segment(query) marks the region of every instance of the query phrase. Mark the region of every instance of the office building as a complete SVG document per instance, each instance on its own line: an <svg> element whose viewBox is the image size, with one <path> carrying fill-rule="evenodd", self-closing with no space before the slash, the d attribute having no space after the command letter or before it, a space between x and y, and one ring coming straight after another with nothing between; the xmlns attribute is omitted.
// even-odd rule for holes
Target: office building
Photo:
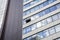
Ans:
<svg viewBox="0 0 60 40"><path fill-rule="evenodd" d="M22 35L22 39L25 40L60 40L60 0L23 0L23 25L22 29L23 27L22 32L23 30Z"/></svg>

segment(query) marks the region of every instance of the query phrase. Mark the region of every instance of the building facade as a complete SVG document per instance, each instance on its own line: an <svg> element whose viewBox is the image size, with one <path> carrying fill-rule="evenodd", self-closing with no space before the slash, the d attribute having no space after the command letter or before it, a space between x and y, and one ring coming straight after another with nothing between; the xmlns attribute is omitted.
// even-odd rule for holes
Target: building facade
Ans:
<svg viewBox="0 0 60 40"><path fill-rule="evenodd" d="M22 29L23 27L22 32L23 30L22 35L22 39L25 40L60 40L60 0L22 0L24 1L23 4L23 25Z"/></svg>

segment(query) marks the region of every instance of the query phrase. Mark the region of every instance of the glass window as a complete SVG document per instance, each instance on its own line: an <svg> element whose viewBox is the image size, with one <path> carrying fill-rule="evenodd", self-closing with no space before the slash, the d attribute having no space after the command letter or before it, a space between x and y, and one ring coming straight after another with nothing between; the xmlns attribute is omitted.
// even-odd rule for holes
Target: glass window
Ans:
<svg viewBox="0 0 60 40"><path fill-rule="evenodd" d="M51 12L57 9L56 6L52 6L50 9L49 7L50 11Z"/></svg>
<svg viewBox="0 0 60 40"><path fill-rule="evenodd" d="M31 31L31 27L30 26L25 29L27 29L27 33Z"/></svg>
<svg viewBox="0 0 60 40"><path fill-rule="evenodd" d="M38 22L37 24L37 28L40 27L41 27L41 22Z"/></svg>
<svg viewBox="0 0 60 40"><path fill-rule="evenodd" d="M33 0L38 2L42 0Z"/></svg>
<svg viewBox="0 0 60 40"><path fill-rule="evenodd" d="M57 20L59 18L57 17L59 16L55 15L53 16L52 17L53 21Z"/></svg>
<svg viewBox="0 0 60 40"><path fill-rule="evenodd" d="M33 38L37 36L37 35L36 34L31 37Z"/></svg>
<svg viewBox="0 0 60 40"><path fill-rule="evenodd" d="M42 26L46 25L47 23L47 21L46 20L42 20L41 22Z"/></svg>
<svg viewBox="0 0 60 40"><path fill-rule="evenodd" d="M40 3L39 8L42 8L43 6L43 4L41 4Z"/></svg>
<svg viewBox="0 0 60 40"><path fill-rule="evenodd" d="M31 12L34 12L36 10L33 8L32 7Z"/></svg>
<svg viewBox="0 0 60 40"><path fill-rule="evenodd" d="M30 10L28 10L27 12L26 10L26 15L30 14Z"/></svg>
<svg viewBox="0 0 60 40"><path fill-rule="evenodd" d="M33 37L28 37L27 40L29 40Z"/></svg>
<svg viewBox="0 0 60 40"><path fill-rule="evenodd" d="M35 18L39 18L39 15L37 14L36 13Z"/></svg>
<svg viewBox="0 0 60 40"><path fill-rule="evenodd" d="M26 7L24 8L26 8L30 6L30 4L23 5Z"/></svg>
<svg viewBox="0 0 60 40"><path fill-rule="evenodd" d="M24 39L22 40L28 40L26 39L28 38Z"/></svg>
<svg viewBox="0 0 60 40"><path fill-rule="evenodd" d="M50 17L48 18L47 19L47 23L48 23L52 22L52 18Z"/></svg>
<svg viewBox="0 0 60 40"><path fill-rule="evenodd" d="M49 29L49 33L52 34L56 33L55 32L55 31L54 27L53 27Z"/></svg>
<svg viewBox="0 0 60 40"><path fill-rule="evenodd" d="M45 38L43 36L43 32L39 32L41 33L38 33L38 36L41 38Z"/></svg>
<svg viewBox="0 0 60 40"><path fill-rule="evenodd" d="M42 11L42 16L45 15L45 11Z"/></svg>
<svg viewBox="0 0 60 40"><path fill-rule="evenodd" d="M26 34L27 32L26 28L24 29L23 30L23 34Z"/></svg>
<svg viewBox="0 0 60 40"><path fill-rule="evenodd" d="M60 30L60 25L56 25L58 26L55 26L56 32L59 32Z"/></svg>
<svg viewBox="0 0 60 40"><path fill-rule="evenodd" d="M37 28L36 25L37 24L35 24L31 26L32 30L35 30Z"/></svg>
<svg viewBox="0 0 60 40"><path fill-rule="evenodd" d="M34 19L39 18L39 16L37 13L35 16L34 14L31 18L31 20L36 20Z"/></svg>
<svg viewBox="0 0 60 40"><path fill-rule="evenodd" d="M49 34L48 30L44 30L46 31L43 31L43 36L45 37L49 36Z"/></svg>
<svg viewBox="0 0 60 40"><path fill-rule="evenodd" d="M36 3L32 1L30 4L31 5L35 4Z"/></svg>
<svg viewBox="0 0 60 40"><path fill-rule="evenodd" d="M57 9L60 8L60 4L58 4L56 5Z"/></svg>
<svg viewBox="0 0 60 40"><path fill-rule="evenodd" d="M40 17L43 16L42 12L39 12L38 14Z"/></svg>
<svg viewBox="0 0 60 40"><path fill-rule="evenodd" d="M43 6L49 5L48 4L47 0L46 2L43 3Z"/></svg>
<svg viewBox="0 0 60 40"><path fill-rule="evenodd" d="M50 12L49 8L45 10L45 14L49 13Z"/></svg>
<svg viewBox="0 0 60 40"><path fill-rule="evenodd" d="M36 6L35 9L35 11L39 9L39 6Z"/></svg>
<svg viewBox="0 0 60 40"><path fill-rule="evenodd" d="M48 0L49 4L55 1L56 0Z"/></svg>
<svg viewBox="0 0 60 40"><path fill-rule="evenodd" d="M60 18L60 13L58 13L58 17Z"/></svg>
<svg viewBox="0 0 60 40"><path fill-rule="evenodd" d="M45 15L45 11L40 12L38 14L40 18L42 16Z"/></svg>
<svg viewBox="0 0 60 40"><path fill-rule="evenodd" d="M35 20L35 15L31 17L31 20Z"/></svg>

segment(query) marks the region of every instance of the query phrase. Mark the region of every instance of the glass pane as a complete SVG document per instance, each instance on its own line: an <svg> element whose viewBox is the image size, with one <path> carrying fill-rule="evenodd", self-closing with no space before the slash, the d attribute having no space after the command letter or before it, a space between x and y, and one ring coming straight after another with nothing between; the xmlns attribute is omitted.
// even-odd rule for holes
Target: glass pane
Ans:
<svg viewBox="0 0 60 40"><path fill-rule="evenodd" d="M38 36L41 38L45 38L43 36L43 32L39 32L41 33L38 33Z"/></svg>
<svg viewBox="0 0 60 40"><path fill-rule="evenodd" d="M58 13L58 17L60 18L60 13Z"/></svg>
<svg viewBox="0 0 60 40"><path fill-rule="evenodd" d="M43 6L43 4L41 4L40 3L39 8L42 8Z"/></svg>
<svg viewBox="0 0 60 40"><path fill-rule="evenodd" d="M32 30L35 30L37 28L36 24L35 24L31 26Z"/></svg>
<svg viewBox="0 0 60 40"><path fill-rule="evenodd" d="M35 18L39 18L39 15L37 14L36 13Z"/></svg>
<svg viewBox="0 0 60 40"><path fill-rule="evenodd" d="M56 33L55 32L55 31L54 27L53 27L49 29L49 33L52 34Z"/></svg>
<svg viewBox="0 0 60 40"><path fill-rule="evenodd" d="M47 23L47 21L46 20L42 20L41 22L42 26L46 25Z"/></svg>
<svg viewBox="0 0 60 40"><path fill-rule="evenodd" d="M35 15L31 17L31 20L35 20L35 18L36 20Z"/></svg>
<svg viewBox="0 0 60 40"><path fill-rule="evenodd" d="M27 32L27 30L25 29L23 29L23 34L26 34Z"/></svg>
<svg viewBox="0 0 60 40"><path fill-rule="evenodd" d="M27 40L29 40L33 37L28 37Z"/></svg>
<svg viewBox="0 0 60 40"><path fill-rule="evenodd" d="M43 3L43 6L49 5L48 4L47 0L46 2Z"/></svg>
<svg viewBox="0 0 60 40"><path fill-rule="evenodd" d="M47 23L48 23L52 22L52 18L50 17L48 18L47 19Z"/></svg>
<svg viewBox="0 0 60 40"><path fill-rule="evenodd" d="M52 6L50 9L50 13L51 12L57 9L56 6Z"/></svg>
<svg viewBox="0 0 60 40"><path fill-rule="evenodd" d="M30 10L28 10L27 12L26 10L26 15L30 14Z"/></svg>
<svg viewBox="0 0 60 40"><path fill-rule="evenodd" d="M57 9L60 8L60 4L58 4L56 5Z"/></svg>
<svg viewBox="0 0 60 40"><path fill-rule="evenodd" d="M55 26L56 32L59 32L60 30L60 25L56 25L58 26Z"/></svg>
<svg viewBox="0 0 60 40"><path fill-rule="evenodd" d="M51 10L47 9L45 10L45 14L49 13L50 11Z"/></svg>
<svg viewBox="0 0 60 40"><path fill-rule="evenodd" d="M35 9L35 11L39 9L39 6L36 6Z"/></svg>
<svg viewBox="0 0 60 40"><path fill-rule="evenodd" d="M41 22L38 22L37 24L37 28L40 27L41 27Z"/></svg>
<svg viewBox="0 0 60 40"><path fill-rule="evenodd" d="M48 0L49 2L49 4L55 1L56 0Z"/></svg>
<svg viewBox="0 0 60 40"><path fill-rule="evenodd" d="M31 27L30 26L26 28L28 33L29 32L31 31Z"/></svg>
<svg viewBox="0 0 60 40"><path fill-rule="evenodd" d="M34 12L36 10L33 8L32 7L31 12Z"/></svg>
<svg viewBox="0 0 60 40"><path fill-rule="evenodd" d="M44 30L46 31L43 31L43 36L45 37L49 36L49 34L48 30Z"/></svg>
<svg viewBox="0 0 60 40"><path fill-rule="evenodd" d="M53 21L57 20L58 19L58 15L53 15L55 16L52 16Z"/></svg>

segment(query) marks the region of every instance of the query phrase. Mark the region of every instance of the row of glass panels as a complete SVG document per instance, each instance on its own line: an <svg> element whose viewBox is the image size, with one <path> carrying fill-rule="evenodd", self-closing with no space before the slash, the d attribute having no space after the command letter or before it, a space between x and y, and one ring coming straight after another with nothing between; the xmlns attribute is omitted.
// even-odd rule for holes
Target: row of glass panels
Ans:
<svg viewBox="0 0 60 40"><path fill-rule="evenodd" d="M42 0L33 0L33 1L25 5L23 5L23 9L24 9L33 5L41 1Z"/></svg>
<svg viewBox="0 0 60 40"><path fill-rule="evenodd" d="M48 0L44 2L30 9L26 11L24 11L23 16L27 15L40 9L56 1L57 0Z"/></svg>
<svg viewBox="0 0 60 40"><path fill-rule="evenodd" d="M38 22L27 27L23 29L23 34L26 34L32 31L37 29L38 28L46 25L50 23L59 19L60 19L60 13L58 13L54 15L45 19Z"/></svg>
<svg viewBox="0 0 60 40"><path fill-rule="evenodd" d="M56 32L60 32L60 24L53 26L52 27L42 31L29 37L24 39L25 40L29 40L34 37L37 36L41 39L49 36L56 33ZM60 40L60 39L56 39L56 40Z"/></svg>
<svg viewBox="0 0 60 40"><path fill-rule="evenodd" d="M32 21L36 19L45 15L53 11L55 11L55 10L60 8L60 4L57 4L53 6L40 12L34 15L23 20L23 24L26 24L26 20L30 18L31 20Z"/></svg>

